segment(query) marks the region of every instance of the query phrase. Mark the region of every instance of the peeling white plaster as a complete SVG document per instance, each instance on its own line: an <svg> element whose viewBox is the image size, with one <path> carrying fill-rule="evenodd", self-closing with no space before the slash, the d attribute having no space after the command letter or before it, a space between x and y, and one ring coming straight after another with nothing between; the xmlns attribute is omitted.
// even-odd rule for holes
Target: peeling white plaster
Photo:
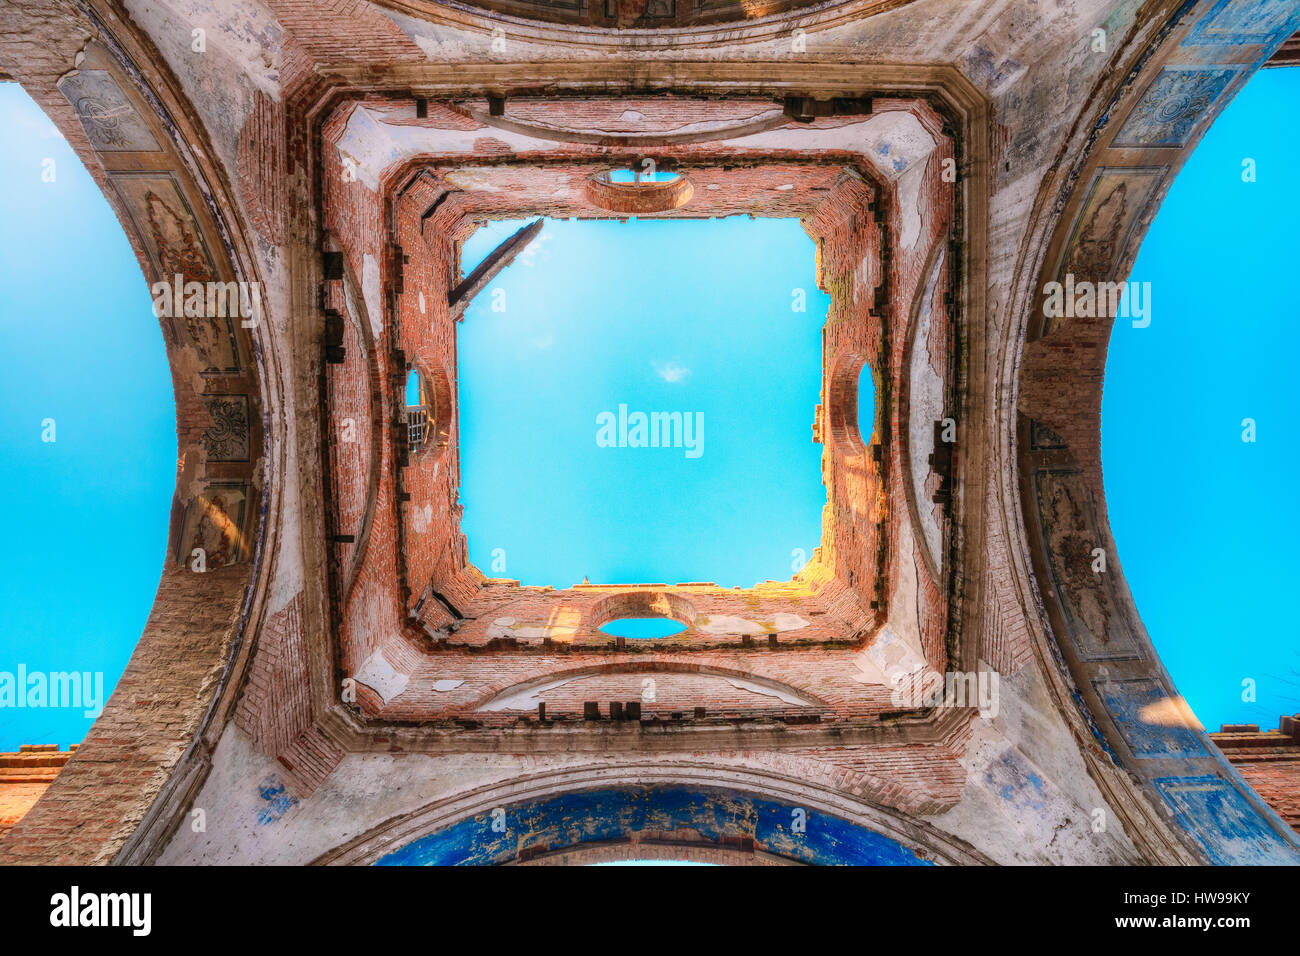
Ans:
<svg viewBox="0 0 1300 956"><path fill-rule="evenodd" d="M911 357L908 403L909 411L908 433L911 480L925 546L930 557L942 571L941 531L934 512L935 505L925 491L926 480L931 470L929 459L934 449L934 423L943 417L943 380L934 370L928 348L928 341L939 280L944 271L946 253L940 253L924 289Z"/></svg>
<svg viewBox="0 0 1300 956"><path fill-rule="evenodd" d="M846 150L863 153L885 180L897 180L914 167L923 166L936 145L932 136L910 111L896 110L873 115L862 122L824 129L776 129L733 139L730 143L738 148L761 150L789 149L810 150Z"/></svg>
<svg viewBox="0 0 1300 956"><path fill-rule="evenodd" d="M848 675L854 680L864 684L882 685L893 687L904 677L921 671L928 665L918 647L900 637L887 624L870 643L852 659L859 672Z"/></svg>
<svg viewBox="0 0 1300 956"><path fill-rule="evenodd" d="M1091 778L1070 732L1055 710L1035 669L1027 668L998 682L998 717L974 720L972 741L960 761L967 771L967 782L958 805L928 821L977 845L1000 864L1130 864L1138 862L1138 854ZM1093 825L1100 818L1101 830Z"/></svg>
<svg viewBox="0 0 1300 956"><path fill-rule="evenodd" d="M469 192L500 192L502 188L493 182L494 176L500 172L490 167L471 166L458 168L444 174L443 180L449 186Z"/></svg>
<svg viewBox="0 0 1300 956"><path fill-rule="evenodd" d="M162 23L149 31L156 43L170 38L176 42L178 52L193 65L206 59L207 65L245 77L274 99L280 100L280 73L283 30L270 9L255 0L222 0L219 12L209 0L126 0L125 5L135 21L142 23ZM193 50L195 28L203 28L205 50L201 54Z"/></svg>
<svg viewBox="0 0 1300 956"><path fill-rule="evenodd" d="M378 262L370 253L366 253L363 258L362 285L363 296L373 336L377 341L381 338L383 330L383 320L381 286Z"/></svg>
<svg viewBox="0 0 1300 956"><path fill-rule="evenodd" d="M412 514L412 518L414 529L417 533L424 533L429 527L432 520L433 512L432 504L426 503L423 508L414 508Z"/></svg>
<svg viewBox="0 0 1300 956"><path fill-rule="evenodd" d="M786 612L780 612L773 616L773 626L777 632L783 632L800 629L810 626L809 622L795 614Z"/></svg>
<svg viewBox="0 0 1300 956"><path fill-rule="evenodd" d="M548 638L563 640L571 639L577 633L580 616L579 612L560 609L555 618L555 623L548 623L540 625L522 625L514 617L501 617L494 620L487 630L488 639L509 638L520 640L542 640Z"/></svg>
<svg viewBox="0 0 1300 956"><path fill-rule="evenodd" d="M768 629L762 625L734 615L720 615L707 618L707 624L696 623L696 629L703 633L714 635L738 634L743 635L758 635L768 633Z"/></svg>
<svg viewBox="0 0 1300 956"><path fill-rule="evenodd" d="M341 154L352 157L356 161L355 172L357 179L373 191L378 191L380 179L389 167L413 155L428 153L453 156L458 153L472 154L476 140L489 136L505 143L516 151L542 150L552 144L548 141L501 129L482 130L447 129L385 123L386 118L414 119L414 111L395 110L382 113L359 105L352 112L337 145Z"/></svg>
<svg viewBox="0 0 1300 956"><path fill-rule="evenodd" d="M477 709L481 712L492 712L510 710L534 710L542 700L541 695L557 688L567 685L580 678L570 677L539 684L519 690L503 692Z"/></svg>
<svg viewBox="0 0 1300 956"><path fill-rule="evenodd" d="M897 183L898 197L897 205L900 217L899 230L899 241L902 248L910 252L914 249L921 232L922 221L920 212L921 198L920 194L925 174L925 163L916 163L900 176Z"/></svg>
<svg viewBox="0 0 1300 956"><path fill-rule="evenodd" d="M386 704L404 692L410 680L409 675L397 672L383 656L382 651L376 650L369 657L354 676L356 681L365 685L378 693Z"/></svg>
<svg viewBox="0 0 1300 956"><path fill-rule="evenodd" d="M797 706L811 706L816 705L814 701L789 689L785 689L775 684L741 678L728 677L724 679L733 687L755 694L768 697L774 697L785 703Z"/></svg>

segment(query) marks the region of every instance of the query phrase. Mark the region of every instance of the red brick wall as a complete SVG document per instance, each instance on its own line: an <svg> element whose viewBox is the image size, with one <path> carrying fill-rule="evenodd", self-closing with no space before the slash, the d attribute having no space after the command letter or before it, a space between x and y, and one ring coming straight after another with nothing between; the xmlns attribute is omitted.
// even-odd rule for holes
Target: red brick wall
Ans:
<svg viewBox="0 0 1300 956"><path fill-rule="evenodd" d="M1300 714L1283 718L1279 729L1261 733L1256 725L1225 727L1221 732L1210 735L1223 753L1265 802L1300 833Z"/></svg>
<svg viewBox="0 0 1300 956"><path fill-rule="evenodd" d="M394 365L394 348L430 378L443 374L455 397L456 336L445 299L455 268L458 243L483 219L534 216L607 216L587 202L585 184L593 173L630 162L636 153L567 143L542 152L501 157L499 140L489 135L475 141L475 156L391 168L383 178L392 205L359 181L345 182L336 142L353 109L344 105L323 125L326 226L358 283L367 253L379 263L384 283L383 332L374 351L383 450L368 532L356 545L338 545L341 567L365 546L342 608L343 667L351 675L377 650L410 681L407 691L387 705L369 688L360 688L358 702L369 716L406 720L463 713L505 687L558 669L609 667L619 653L645 661L704 663L804 684L835 718L890 710L887 692L860 683L853 651L834 647L866 635L882 618L867 606L891 592L875 582L899 569L880 567L879 550L896 538L907 513L908 484L901 463L899 404L912 299L932 244L948 229L951 213L932 210L953 198L951 184L941 183L935 156L927 169L921 235L912 249L884 254L886 240L899 231L893 183L883 193L843 167L853 156L822 150L753 156L719 143L654 149L659 168L684 171L696 190L691 204L667 217L748 214L801 217L819 245L819 280L834 296L825 335L825 365L834 403L855 400L857 369L867 361L879 370L889 495L866 445L845 434L828 441L824 467L830 499L820 555L793 584L742 591L707 588L681 590L703 620L724 614L762 621L781 613L800 615L810 626L775 635L777 651L768 651L768 636L708 635L694 629L656 644L663 658L630 641L618 652L611 638L593 627L592 609L604 593L595 588L546 591L484 580L467 561L459 514L456 416L447 416L447 445L417 452L405 468L395 469L393 422L404 407L405 368ZM908 556L917 584L916 605L925 656L938 671L946 667L947 596L924 564L917 541ZM342 533L359 533L370 473L356 447L331 455ZM364 105L408 125L459 130L479 128L457 108L432 101L425 119L412 119L413 103L370 99ZM331 367L331 414L336 432L341 409L363 405L362 368L349 330L347 364ZM516 648L492 622L509 617L522 626L555 625L558 616L581 621L573 632L553 631L550 646L564 657ZM570 122L571 101L530 105L533 121ZM431 690L438 679L465 680L452 693ZM924 123L938 131L939 119L924 105L916 107ZM419 626L412 627L405 611L419 604ZM608 119L611 107L603 102L588 109ZM780 648L818 646L784 658ZM432 590L468 619L461 623ZM451 195L423 219L447 189Z"/></svg>
<svg viewBox="0 0 1300 956"><path fill-rule="evenodd" d="M24 816L44 793L76 749L76 744L67 751L59 752L57 745L21 745L17 753L0 753L0 840Z"/></svg>

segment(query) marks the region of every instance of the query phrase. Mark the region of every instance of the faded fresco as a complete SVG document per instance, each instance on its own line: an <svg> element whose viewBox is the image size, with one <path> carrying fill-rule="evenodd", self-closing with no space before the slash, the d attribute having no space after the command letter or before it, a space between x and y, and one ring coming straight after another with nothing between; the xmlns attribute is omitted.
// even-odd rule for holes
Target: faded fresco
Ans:
<svg viewBox="0 0 1300 956"><path fill-rule="evenodd" d="M1213 114L1216 102L1241 71L1235 68L1213 69L1176 69L1166 68L1154 80L1129 115L1113 143L1114 147L1183 147L1202 121Z"/></svg>
<svg viewBox="0 0 1300 956"><path fill-rule="evenodd" d="M1067 444L1055 431L1040 422L1031 419L1029 424L1030 430L1030 447L1034 450L1055 450L1067 448Z"/></svg>
<svg viewBox="0 0 1300 956"><path fill-rule="evenodd" d="M109 72L100 70L84 70L65 75L58 83L59 89L71 104L94 149L98 151L121 151L154 152L160 148L149 128Z"/></svg>
<svg viewBox="0 0 1300 956"><path fill-rule="evenodd" d="M190 503L186 516L178 560L182 565L193 567L195 549L201 549L203 565L210 571L239 562L243 557L243 537L242 532L247 502L248 486L244 483L212 483Z"/></svg>
<svg viewBox="0 0 1300 956"><path fill-rule="evenodd" d="M1141 654L1128 622L1112 592L1111 578L1092 570L1093 550L1105 546L1095 507L1080 471L1043 469L1035 473L1036 500L1045 554L1049 560L1051 577L1077 653L1085 661L1141 658Z"/></svg>
<svg viewBox="0 0 1300 956"><path fill-rule="evenodd" d="M1101 168L1095 172L1087 190L1085 199L1067 247L1061 275L1072 274L1079 280L1097 281L1110 279L1142 213L1167 171L1167 167ZM1061 322L1063 318L1048 316L1043 335L1050 334Z"/></svg>
<svg viewBox="0 0 1300 956"><path fill-rule="evenodd" d="M1219 0L1215 7L1200 19L1183 42L1184 46L1222 45L1229 46L1254 45L1272 45L1300 29L1300 8L1291 0Z"/></svg>
<svg viewBox="0 0 1300 956"><path fill-rule="evenodd" d="M250 453L249 404L247 395L204 395L204 404L213 423L203 434L203 441L208 461L243 462L248 461Z"/></svg>
<svg viewBox="0 0 1300 956"><path fill-rule="evenodd" d="M1217 775L1156 778L1153 783L1172 807L1180 825L1202 845L1211 863L1218 865L1233 865L1271 863L1288 859L1290 848L1267 824L1265 819L1240 791Z"/></svg>
<svg viewBox="0 0 1300 956"><path fill-rule="evenodd" d="M110 181L129 212L155 268L155 280L172 281L177 274L186 282L210 282L219 280L211 257L204 243L192 212L171 173L111 173ZM165 321L170 322L175 340L193 346L199 353L206 374L234 374L241 371L232 318L178 315Z"/></svg>
<svg viewBox="0 0 1300 956"><path fill-rule="evenodd" d="M1092 681L1093 688L1106 707L1135 756L1141 758L1181 758L1205 756L1205 751L1198 734L1186 726L1166 723L1169 712L1160 707L1171 700L1170 695L1157 680L1150 678L1131 680L1114 680L1104 678Z"/></svg>

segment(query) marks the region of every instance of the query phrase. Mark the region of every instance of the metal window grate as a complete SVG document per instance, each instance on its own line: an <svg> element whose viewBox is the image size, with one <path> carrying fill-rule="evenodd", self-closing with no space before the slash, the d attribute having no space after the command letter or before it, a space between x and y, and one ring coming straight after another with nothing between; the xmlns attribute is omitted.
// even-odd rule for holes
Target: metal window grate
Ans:
<svg viewBox="0 0 1300 956"><path fill-rule="evenodd" d="M409 449L412 453L420 450L427 441L431 416L431 409L426 405L407 406L406 413Z"/></svg>

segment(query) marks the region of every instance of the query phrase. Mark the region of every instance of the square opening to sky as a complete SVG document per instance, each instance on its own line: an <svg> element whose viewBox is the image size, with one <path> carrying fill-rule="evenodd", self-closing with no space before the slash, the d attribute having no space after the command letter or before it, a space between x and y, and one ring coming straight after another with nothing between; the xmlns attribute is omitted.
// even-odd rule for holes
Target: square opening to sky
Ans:
<svg viewBox="0 0 1300 956"><path fill-rule="evenodd" d="M822 446L811 439L822 376L821 332L830 300L815 283L815 244L796 219L731 218L714 220L546 220L541 234L470 305L457 335L462 500L470 560L487 576L518 579L525 585L573 586L586 578L593 584L712 582L729 587L789 579L820 545L822 512L828 498L821 477ZM527 220L487 222L463 244L462 271L467 273Z"/></svg>

